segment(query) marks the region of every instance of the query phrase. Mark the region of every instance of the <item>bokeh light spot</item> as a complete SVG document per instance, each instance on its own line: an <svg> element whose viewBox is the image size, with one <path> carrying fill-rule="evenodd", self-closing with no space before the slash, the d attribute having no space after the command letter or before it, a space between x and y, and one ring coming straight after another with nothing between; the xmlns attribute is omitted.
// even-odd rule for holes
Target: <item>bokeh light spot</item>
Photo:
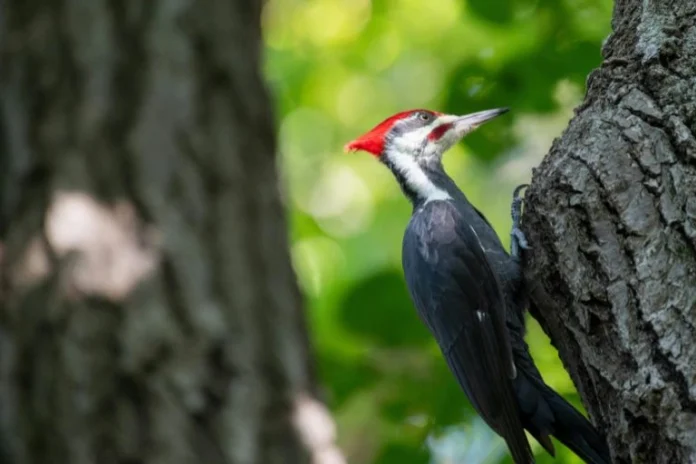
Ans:
<svg viewBox="0 0 696 464"><path fill-rule="evenodd" d="M307 211L315 218L322 229L327 233L333 236L347 237L363 231L370 225L373 213L374 205L373 198L368 187L364 181L353 169L348 166L337 163L331 163L326 166L315 187L307 206Z"/></svg>
<svg viewBox="0 0 696 464"><path fill-rule="evenodd" d="M331 281L337 279L341 274L345 261L345 256L340 246L333 240L327 237L316 236L311 238L303 239L293 244L291 249L294 266L299 278L303 291L312 296L320 294Z"/></svg>

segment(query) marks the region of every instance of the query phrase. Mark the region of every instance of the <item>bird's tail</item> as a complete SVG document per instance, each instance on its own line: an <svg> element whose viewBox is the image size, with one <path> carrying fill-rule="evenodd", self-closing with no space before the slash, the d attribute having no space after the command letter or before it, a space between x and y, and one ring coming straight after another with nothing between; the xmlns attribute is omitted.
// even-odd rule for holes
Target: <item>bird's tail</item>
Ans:
<svg viewBox="0 0 696 464"><path fill-rule="evenodd" d="M514 382L515 390L524 426L550 454L554 455L554 447L549 435L554 436L588 464L611 464L611 454L605 438L594 426L591 422L562 397L544 382L530 355L521 330L511 330L511 335L513 339L514 355L519 374Z"/></svg>
<svg viewBox="0 0 696 464"><path fill-rule="evenodd" d="M553 435L582 459L589 464L611 464L611 456L605 437L601 435L588 419L557 393L545 385L544 395L555 416L556 421L554 425Z"/></svg>
<svg viewBox="0 0 696 464"><path fill-rule="evenodd" d="M542 381L540 377L524 375L517 381L516 388L518 396L521 400L523 421L525 426L551 455L555 454L553 444L548 435L554 436L588 464L611 464L610 452L605 439L589 421L567 401Z"/></svg>

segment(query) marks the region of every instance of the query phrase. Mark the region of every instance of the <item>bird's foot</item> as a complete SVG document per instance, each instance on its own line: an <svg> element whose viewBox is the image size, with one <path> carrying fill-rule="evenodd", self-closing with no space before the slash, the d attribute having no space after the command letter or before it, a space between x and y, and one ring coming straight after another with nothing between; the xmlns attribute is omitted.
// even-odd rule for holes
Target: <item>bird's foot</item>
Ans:
<svg viewBox="0 0 696 464"><path fill-rule="evenodd" d="M516 187L513 193L513 200L511 206L512 227L511 232L511 253L512 257L519 260L521 257L521 250L528 250L529 248L525 235L520 227L523 200L520 196L521 190L529 186L527 184L523 184Z"/></svg>

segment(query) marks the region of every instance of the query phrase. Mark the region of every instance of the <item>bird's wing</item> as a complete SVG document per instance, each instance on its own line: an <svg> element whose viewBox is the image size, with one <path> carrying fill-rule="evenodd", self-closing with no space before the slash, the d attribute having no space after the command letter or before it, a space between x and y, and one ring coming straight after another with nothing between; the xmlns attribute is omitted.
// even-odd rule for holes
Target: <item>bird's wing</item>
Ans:
<svg viewBox="0 0 696 464"><path fill-rule="evenodd" d="M476 243L472 248L472 256L474 259L470 264L476 263L476 267L483 270L480 277L480 286L476 294L482 301L481 305L488 309L493 327L493 331L495 338L499 341L501 357L503 361L503 366L507 369L508 377L513 380L516 376L516 367L514 362L510 338L506 324L506 300L502 290L502 286L497 275L493 270L479 238L474 228L469 225L468 227Z"/></svg>
<svg viewBox="0 0 696 464"><path fill-rule="evenodd" d="M496 274L492 269L475 231L459 217L457 211L442 205L425 209L419 214L432 215L414 227L410 225L405 237L403 255L406 278L409 291L420 316L434 335L450 369L454 374L475 408L488 424L505 439L516 463L525 464L534 462L524 431L511 379L516 375L510 343L505 324L505 298Z"/></svg>

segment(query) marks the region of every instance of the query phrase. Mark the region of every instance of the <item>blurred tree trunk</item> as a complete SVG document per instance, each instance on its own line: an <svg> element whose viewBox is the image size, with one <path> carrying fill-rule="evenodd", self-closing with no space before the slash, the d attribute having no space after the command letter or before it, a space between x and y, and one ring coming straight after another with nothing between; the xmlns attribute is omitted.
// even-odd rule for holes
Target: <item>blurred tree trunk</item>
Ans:
<svg viewBox="0 0 696 464"><path fill-rule="evenodd" d="M527 197L524 228L534 250L528 254L527 278L536 308L531 309L555 343L592 416L607 433L618 463L696 463L696 3L691 0L617 0L614 12L613 33L604 46L604 64L589 77L586 99L569 126L535 173Z"/></svg>
<svg viewBox="0 0 696 464"><path fill-rule="evenodd" d="M289 259L285 217L276 182L274 124L268 96L260 75L260 1L100 0L65 0L61 1L3 0L0 4L0 228L1 245L0 418L4 454L2 462L49 464L126 463L295 463L333 454L331 424L322 405L313 399L313 378L300 298Z"/></svg>

